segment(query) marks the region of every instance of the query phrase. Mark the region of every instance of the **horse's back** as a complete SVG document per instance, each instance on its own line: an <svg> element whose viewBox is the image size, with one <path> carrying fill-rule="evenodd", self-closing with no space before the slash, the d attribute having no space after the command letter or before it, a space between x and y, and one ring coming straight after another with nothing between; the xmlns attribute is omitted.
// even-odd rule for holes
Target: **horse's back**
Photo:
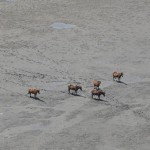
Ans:
<svg viewBox="0 0 150 150"><path fill-rule="evenodd" d="M117 71L113 72L113 75L119 74L116 72Z"/></svg>
<svg viewBox="0 0 150 150"><path fill-rule="evenodd" d="M37 92L38 90L35 88L29 88L28 91L28 93L33 93L33 94Z"/></svg>
<svg viewBox="0 0 150 150"><path fill-rule="evenodd" d="M93 94L98 94L98 91L95 89L94 89L90 92Z"/></svg>
<svg viewBox="0 0 150 150"><path fill-rule="evenodd" d="M98 82L98 81L94 79L95 80L92 80L93 85L94 84Z"/></svg>
<svg viewBox="0 0 150 150"><path fill-rule="evenodd" d="M68 87L70 89L75 89L76 87L76 85L74 84L69 84Z"/></svg>
<svg viewBox="0 0 150 150"><path fill-rule="evenodd" d="M119 73L117 72L113 72L113 77L115 77L119 76Z"/></svg>
<svg viewBox="0 0 150 150"><path fill-rule="evenodd" d="M102 82L94 79L93 81L92 81L94 85L100 85L101 83Z"/></svg>

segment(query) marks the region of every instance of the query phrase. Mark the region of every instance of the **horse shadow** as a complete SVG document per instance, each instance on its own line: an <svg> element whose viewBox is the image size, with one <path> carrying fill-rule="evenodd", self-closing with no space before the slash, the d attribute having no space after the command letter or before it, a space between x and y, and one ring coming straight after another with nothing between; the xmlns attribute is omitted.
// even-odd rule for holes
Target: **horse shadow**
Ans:
<svg viewBox="0 0 150 150"><path fill-rule="evenodd" d="M101 99L97 98L91 98L97 101L105 102L109 102L105 100L104 100L100 98Z"/></svg>
<svg viewBox="0 0 150 150"><path fill-rule="evenodd" d="M125 84L123 85L128 85L128 84L122 81L115 81L118 83Z"/></svg>
<svg viewBox="0 0 150 150"><path fill-rule="evenodd" d="M86 96L78 95L80 94L70 93L71 95L75 96L82 97L86 98Z"/></svg>
<svg viewBox="0 0 150 150"><path fill-rule="evenodd" d="M40 101L45 103L46 102L40 99L41 98L31 96L30 98L32 98L32 99Z"/></svg>

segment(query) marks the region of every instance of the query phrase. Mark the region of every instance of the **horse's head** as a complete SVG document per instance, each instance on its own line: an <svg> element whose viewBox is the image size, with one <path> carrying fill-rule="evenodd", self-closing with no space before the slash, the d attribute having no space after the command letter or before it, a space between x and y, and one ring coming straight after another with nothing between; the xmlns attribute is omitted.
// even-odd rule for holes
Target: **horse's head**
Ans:
<svg viewBox="0 0 150 150"><path fill-rule="evenodd" d="M40 93L40 90L38 89L37 88L37 93L41 94Z"/></svg>
<svg viewBox="0 0 150 150"><path fill-rule="evenodd" d="M78 86L78 90L79 88L82 92L82 86Z"/></svg>
<svg viewBox="0 0 150 150"><path fill-rule="evenodd" d="M104 91L100 91L100 92L105 98L105 92Z"/></svg>
<svg viewBox="0 0 150 150"><path fill-rule="evenodd" d="M103 96L105 97L105 92L103 92Z"/></svg>
<svg viewBox="0 0 150 150"><path fill-rule="evenodd" d="M101 84L101 81L98 81L99 84Z"/></svg>
<svg viewBox="0 0 150 150"><path fill-rule="evenodd" d="M121 76L123 77L123 72L121 72Z"/></svg>

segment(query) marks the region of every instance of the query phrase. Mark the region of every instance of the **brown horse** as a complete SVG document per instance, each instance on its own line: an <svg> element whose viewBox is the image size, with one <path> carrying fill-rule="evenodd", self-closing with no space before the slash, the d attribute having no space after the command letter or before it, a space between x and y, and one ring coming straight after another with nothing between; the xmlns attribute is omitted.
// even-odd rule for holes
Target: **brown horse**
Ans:
<svg viewBox="0 0 150 150"><path fill-rule="evenodd" d="M68 86L68 91L70 94L70 90L74 90L76 95L77 95L77 92L79 88L82 92L82 86L70 84Z"/></svg>
<svg viewBox="0 0 150 150"><path fill-rule="evenodd" d="M101 82L101 81L96 80L92 80L93 85L94 83L94 89L96 86L96 88L100 86Z"/></svg>
<svg viewBox="0 0 150 150"><path fill-rule="evenodd" d="M113 74L113 80L117 78L118 78L118 80L119 82L122 76L123 78L123 72L118 73L120 72L113 72L112 76Z"/></svg>
<svg viewBox="0 0 150 150"><path fill-rule="evenodd" d="M103 95L105 98L105 92L101 90L92 89L94 90L91 91L92 97L93 99L93 95L97 95L100 100L100 96Z"/></svg>
<svg viewBox="0 0 150 150"><path fill-rule="evenodd" d="M31 98L31 94L34 94L35 99L38 92L38 94L40 94L40 90L36 88L29 88L28 91L28 95L29 93Z"/></svg>

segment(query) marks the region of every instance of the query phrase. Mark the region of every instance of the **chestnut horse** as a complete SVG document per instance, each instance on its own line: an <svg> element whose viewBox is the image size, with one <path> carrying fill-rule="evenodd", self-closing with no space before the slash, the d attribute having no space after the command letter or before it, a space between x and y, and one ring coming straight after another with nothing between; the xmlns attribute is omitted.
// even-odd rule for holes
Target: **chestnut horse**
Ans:
<svg viewBox="0 0 150 150"><path fill-rule="evenodd" d="M93 85L94 83L94 89L96 86L96 88L100 86L101 82L101 81L96 80L92 80Z"/></svg>
<svg viewBox="0 0 150 150"><path fill-rule="evenodd" d="M105 92L101 90L92 89L94 90L91 91L92 97L93 99L93 95L97 95L100 100L100 96L103 95L105 98Z"/></svg>
<svg viewBox="0 0 150 150"><path fill-rule="evenodd" d="M28 91L28 95L29 93L31 98L31 94L34 94L35 99L38 92L40 95L40 90L36 88L29 88Z"/></svg>
<svg viewBox="0 0 150 150"><path fill-rule="evenodd" d="M123 78L123 72L118 73L120 72L113 72L112 76L113 74L113 80L117 78L118 78L118 80L119 82L122 76Z"/></svg>
<svg viewBox="0 0 150 150"><path fill-rule="evenodd" d="M68 91L70 94L70 90L74 90L76 95L77 95L77 92L79 88L82 92L82 86L70 84L68 86Z"/></svg>

